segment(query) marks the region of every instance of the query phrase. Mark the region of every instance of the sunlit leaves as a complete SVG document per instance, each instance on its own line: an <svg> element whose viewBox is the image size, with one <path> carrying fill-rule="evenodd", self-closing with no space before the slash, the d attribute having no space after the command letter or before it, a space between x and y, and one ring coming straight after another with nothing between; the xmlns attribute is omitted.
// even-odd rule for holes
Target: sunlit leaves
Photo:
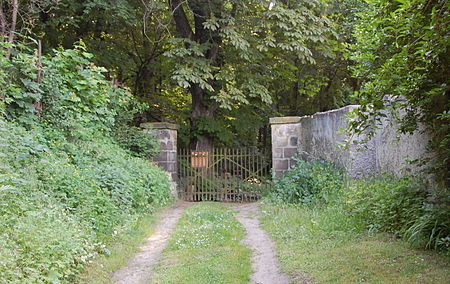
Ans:
<svg viewBox="0 0 450 284"><path fill-rule="evenodd" d="M380 116L385 108L383 101L384 96L388 94L393 98L392 103L405 109L407 113L401 118L400 132L411 132L416 131L419 123L425 123L434 137L431 146L436 150L441 152L440 159L441 166L448 163L450 153L448 144L443 146L442 141L448 141L449 131L446 126L449 122L439 121L440 114L448 110L450 106L448 102L450 81L448 74L448 70L450 54L450 29L448 23L450 19L450 4L446 1L439 0L429 1L415 0L393 1L371 1L371 9L361 15L361 20L355 32L357 43L353 48L354 52L352 57L359 63L354 70L354 74L364 81L362 88L358 95L362 105L359 112L367 112L375 116ZM361 115L359 120L352 121L351 126L354 130L371 128L370 123Z"/></svg>
<svg viewBox="0 0 450 284"><path fill-rule="evenodd" d="M269 86L273 78L270 73L271 66L275 63L283 64L287 63L285 56L293 55L303 62L311 64L315 63L314 56L311 49L312 45L324 45L331 34L331 22L323 15L323 3L316 1L306 3L286 4L278 2L269 9L269 2L253 0L248 2L223 0L211 5L208 17L198 19L206 30L206 34L196 34L195 38L200 39L209 38L205 42L189 39L176 39L172 41L173 45L165 55L171 58L176 58L176 67L172 77L179 86L190 89L196 83L224 108L231 109L234 104L249 104L249 98L256 98L264 103L272 103L272 96L269 90ZM194 8L196 4L191 4L184 9Z"/></svg>

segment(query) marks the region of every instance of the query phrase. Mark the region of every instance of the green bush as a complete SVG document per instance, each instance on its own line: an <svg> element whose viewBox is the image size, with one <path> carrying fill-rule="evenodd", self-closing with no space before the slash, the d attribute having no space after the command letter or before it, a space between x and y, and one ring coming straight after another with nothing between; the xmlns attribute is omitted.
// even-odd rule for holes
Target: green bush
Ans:
<svg viewBox="0 0 450 284"><path fill-rule="evenodd" d="M71 282L79 271L98 251L98 244L89 229L78 216L68 213L64 205L52 196L36 190L9 185L0 185L1 206L0 213L0 247L0 278L8 283L52 283L59 279Z"/></svg>
<svg viewBox="0 0 450 284"><path fill-rule="evenodd" d="M76 273L96 252L97 244L89 227L76 215L70 213L67 208L53 193L39 190L39 181L36 166L39 162L39 156L47 154L48 149L36 137L37 133L28 131L11 123L6 123L0 119L0 155L2 163L0 169L0 247L0 279L4 280L9 283L36 283L51 282L56 279L69 281Z"/></svg>
<svg viewBox="0 0 450 284"><path fill-rule="evenodd" d="M120 127L115 130L113 136L116 142L123 148L129 150L131 154L137 157L146 158L152 158L158 154L159 154L159 149L160 143L156 140L154 136L144 132L139 128L126 126L128 127Z"/></svg>
<svg viewBox="0 0 450 284"><path fill-rule="evenodd" d="M428 248L450 250L450 195L445 191L436 191L440 194L431 195L427 189L425 183L418 178L410 177L398 177L382 175L351 181L348 186L344 184L346 179L340 170L330 163L318 161L306 162L298 159L296 165L289 170L283 177L275 180L269 197L270 201L293 204L300 206L319 203L318 214L323 222L322 227L329 233L336 230L326 229L337 227L359 231L363 228L370 232L388 232L404 238L416 245Z"/></svg>
<svg viewBox="0 0 450 284"><path fill-rule="evenodd" d="M416 244L424 246L428 248L437 249L445 249L450 255L450 195L447 191L443 191L430 198L424 205L422 209L423 213L413 224L406 232L406 236L408 240Z"/></svg>
<svg viewBox="0 0 450 284"><path fill-rule="evenodd" d="M130 155L106 137L92 137L91 141L70 142L66 140L50 141L42 133L49 129L44 128L28 131L13 123L0 121L0 158L2 162L0 170L0 241L2 248L0 255L0 278L13 282L43 283L52 278L70 283L85 263L98 253L102 245L141 214L146 214L169 201L169 186L166 174L146 161Z"/></svg>
<svg viewBox="0 0 450 284"><path fill-rule="evenodd" d="M429 195L424 182L417 178L409 177L378 176L364 180L356 181L343 192L343 205L350 214L356 216L366 222L367 229L371 231L378 231L389 232L405 238L416 245L428 248L450 250L450 195L440 191L438 196Z"/></svg>
<svg viewBox="0 0 450 284"><path fill-rule="evenodd" d="M97 254L107 252L104 245L120 231L131 227L139 216L153 212L154 208L166 204L170 199L169 183L165 173L145 160L120 147L113 138L112 129L118 128L116 116L128 102L129 94L124 90L112 87L101 73L105 71L89 62L90 55L80 47L73 50L59 50L51 57L42 58L45 71L41 82L37 82L30 63L34 62L35 56L24 49L15 49L10 61L0 61L1 67L12 72L0 72L1 89L4 96L0 110L0 280L9 283L74 283L80 270ZM136 138L136 143L143 145L157 144L147 135ZM33 105L39 100L45 104L43 109L38 116ZM2 44L0 53L5 50Z"/></svg>
<svg viewBox="0 0 450 284"><path fill-rule="evenodd" d="M355 181L343 191L343 201L345 207L350 214L358 216L366 221L369 230L391 232L402 236L406 231L423 213L423 205L426 199L426 195L423 189L423 184L418 181L407 177L401 178L397 178L389 176L378 176Z"/></svg>
<svg viewBox="0 0 450 284"><path fill-rule="evenodd" d="M273 189L270 195L270 199L277 201L294 204L303 203L313 203L321 201L329 202L333 197L345 184L343 172L338 167L331 163L317 160L311 162L307 162L300 159L295 159L296 164L282 177L275 180L273 184Z"/></svg>

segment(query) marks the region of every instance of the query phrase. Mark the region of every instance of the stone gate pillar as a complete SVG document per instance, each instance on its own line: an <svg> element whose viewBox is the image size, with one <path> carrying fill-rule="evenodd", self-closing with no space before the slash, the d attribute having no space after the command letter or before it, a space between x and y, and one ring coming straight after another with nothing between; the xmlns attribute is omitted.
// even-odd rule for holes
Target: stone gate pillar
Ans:
<svg viewBox="0 0 450 284"><path fill-rule="evenodd" d="M160 154L153 158L152 161L167 172L168 175L171 180L171 186L172 194L177 198L177 184L178 180L177 169L177 137L178 125L170 123L162 122L155 122L153 123L144 123L140 125L144 130L145 133L153 134L160 143Z"/></svg>
<svg viewBox="0 0 450 284"><path fill-rule="evenodd" d="M272 173L273 177L280 177L294 164L293 157L296 155L297 151L299 135L299 125L300 117L276 117L274 118L270 118L272 145Z"/></svg>

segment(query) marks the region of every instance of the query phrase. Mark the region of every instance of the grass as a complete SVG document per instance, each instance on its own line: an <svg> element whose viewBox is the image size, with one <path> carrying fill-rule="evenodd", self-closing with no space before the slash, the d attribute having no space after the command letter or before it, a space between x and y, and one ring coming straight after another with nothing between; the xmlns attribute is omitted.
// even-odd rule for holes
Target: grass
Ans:
<svg viewBox="0 0 450 284"><path fill-rule="evenodd" d="M98 256L91 263L91 265L87 266L80 278L79 283L102 284L111 283L111 274L115 271L126 265L128 259L138 252L140 246L148 236L152 234L157 222L157 214L151 214L140 217L139 220L131 228L120 233L115 237L113 242L107 245L107 250L109 253Z"/></svg>
<svg viewBox="0 0 450 284"><path fill-rule="evenodd" d="M154 269L154 274L150 283L179 284L193 284L248 283L251 273L250 250L240 243L245 234L245 230L235 218L232 210L223 205L210 203L200 203L188 208L180 220L169 242L168 247L164 250L161 262Z"/></svg>
<svg viewBox="0 0 450 284"><path fill-rule="evenodd" d="M336 208L297 208L263 203L261 220L264 228L268 231L276 243L279 259L285 272L293 276L295 284L306 278L316 283L449 283L450 268L448 260L434 252L415 249L405 242L394 238L390 235L364 233L362 226L357 220L348 216L342 211Z"/></svg>

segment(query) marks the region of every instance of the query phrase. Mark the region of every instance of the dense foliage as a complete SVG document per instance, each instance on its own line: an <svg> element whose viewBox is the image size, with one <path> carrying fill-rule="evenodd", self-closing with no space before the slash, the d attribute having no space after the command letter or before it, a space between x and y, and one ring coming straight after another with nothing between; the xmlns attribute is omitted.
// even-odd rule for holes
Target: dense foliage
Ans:
<svg viewBox="0 0 450 284"><path fill-rule="evenodd" d="M153 212L155 208L168 202L170 198L168 180L165 173L145 160L137 157L129 150L121 148L114 140L112 130L118 127L117 123L120 119L118 112L128 105L131 96L123 89L114 88L103 76L103 70L89 62L90 55L80 47L70 50L55 50L53 55L42 58L42 79L37 78L36 56L22 47L15 47L11 59L3 61L1 70L6 71L0 74L2 93L4 97L0 122L0 244L0 278L10 283L73 283L79 272L97 253L108 253L105 245L114 236L134 223L139 216ZM137 145L150 141L146 138Z"/></svg>
<svg viewBox="0 0 450 284"><path fill-rule="evenodd" d="M296 164L280 178L275 180L270 196L271 200L294 204L302 203L303 204L308 204L326 201L329 199L330 195L334 195L336 191L339 191L344 185L344 175L340 169L332 163L318 160L316 160L309 162L299 159L295 159Z"/></svg>
<svg viewBox="0 0 450 284"><path fill-rule="evenodd" d="M104 251L103 244L121 228L169 199L167 180L164 174L144 160L156 154L158 145L153 138L130 125L138 126L140 122L169 120L181 124L179 144L200 148L216 146L247 146L270 147L270 128L267 124L267 117L287 115L305 115L354 103L362 104L350 125L352 132L371 134L390 110L400 121L400 132L412 132L425 127L433 136L430 146L435 152L435 171L443 181L441 190L431 190L413 179L379 178L353 182L348 187L346 177L332 164L316 161L309 163L301 161L281 179L275 181L271 198L278 202L324 206L327 212L340 212L334 218L345 221L345 228L392 232L427 247L449 248L450 240L448 174L450 170L449 50L450 4L444 0L335 0L331 1L251 0L156 0L152 1L130 0L5 0L0 2L0 252L0 278L12 282L72 282L83 265L97 253Z"/></svg>
<svg viewBox="0 0 450 284"><path fill-rule="evenodd" d="M157 120L173 120L181 125L180 138L185 144L209 135L217 145L269 146L268 129L265 124L268 117L286 115L303 115L326 110L352 102L350 95L357 86L356 80L351 79L350 72L347 68L351 63L344 47L353 39L351 32L355 21L355 14L367 5L361 0L311 1L304 2L259 0L245 1L230 0L210 1L199 0L187 1L92 0L82 1L61 0L57 1L47 0L37 9L33 9L32 18L26 29L42 38L44 54L60 46L70 48L81 38L95 56L93 60L101 66L105 66L118 82L129 87L135 97L151 106L137 114L134 123ZM36 1L28 0L19 4L25 9L27 3ZM4 5L3 10L8 15L10 6ZM25 25L19 18L18 25ZM255 123L248 127L250 121Z"/></svg>
<svg viewBox="0 0 450 284"><path fill-rule="evenodd" d="M381 231L390 232L402 237L415 244L430 248L450 249L450 204L448 196L443 195L435 196L426 193L426 185L424 182L412 177L397 178L390 176L371 177L364 181L356 181L342 191L342 202L345 210L355 218L361 220L366 224L366 228L371 231ZM429 201L439 199L438 203Z"/></svg>
<svg viewBox="0 0 450 284"><path fill-rule="evenodd" d="M410 0L394 1L378 0L370 2L369 8L361 15L361 19L355 29L356 44L352 48L352 58L359 63L354 69L354 74L363 81L361 89L357 94L358 101L362 106L358 111L358 118L352 122L351 127L355 132L370 131L385 114L385 110L390 109L401 122L400 131L408 133L419 129L418 124L425 124L428 131L433 137L431 148L437 152L437 172L448 186L448 174L450 170L450 78L448 74L448 67L450 63L450 2L443 0ZM390 96L389 102L383 101L386 95Z"/></svg>
<svg viewBox="0 0 450 284"><path fill-rule="evenodd" d="M304 207L317 207L329 214L328 218L338 226L344 226L348 230L353 231L388 232L404 238L417 245L429 248L450 250L450 201L448 196L437 193L427 193L426 184L416 178L410 177L376 176L359 180L347 180L331 163L318 161L308 162L299 160L296 165L281 178L275 180L272 193L267 197L273 202L281 204L286 203Z"/></svg>

